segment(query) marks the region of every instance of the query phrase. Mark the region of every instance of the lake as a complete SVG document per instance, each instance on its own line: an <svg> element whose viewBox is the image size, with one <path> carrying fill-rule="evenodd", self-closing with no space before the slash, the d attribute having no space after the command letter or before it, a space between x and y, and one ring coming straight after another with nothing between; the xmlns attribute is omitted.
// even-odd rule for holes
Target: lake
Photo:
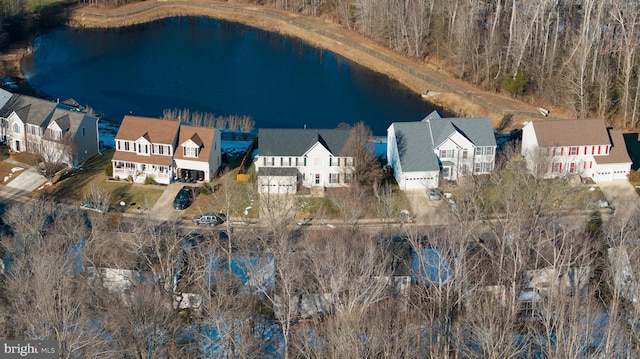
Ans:
<svg viewBox="0 0 640 359"><path fill-rule="evenodd" d="M352 124L363 120L377 136L384 136L391 122L420 120L433 110L431 105L396 81L352 62L331 52L311 46L299 40L235 23L203 17L173 17L138 26L98 31L60 28L38 37L34 42L32 55L24 59L22 65L24 76L35 90L52 100L73 98L82 105L88 105L116 125L127 114L161 118L164 109L187 108L192 112L211 113L218 115L249 115L255 122L257 127L279 128L286 127L333 128L343 122Z"/></svg>

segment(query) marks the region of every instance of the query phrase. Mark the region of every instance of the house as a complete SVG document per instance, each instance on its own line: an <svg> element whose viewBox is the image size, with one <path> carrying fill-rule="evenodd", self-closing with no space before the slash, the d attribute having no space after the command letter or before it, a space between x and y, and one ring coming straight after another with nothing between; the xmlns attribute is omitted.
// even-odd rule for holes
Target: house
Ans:
<svg viewBox="0 0 640 359"><path fill-rule="evenodd" d="M589 177L598 182L626 179L626 175L630 171L632 162L627 152L623 136L621 131L607 128L604 120L554 120L534 121L526 123L523 128L521 153L527 159L529 170L539 169L545 177L554 177L575 174L585 177Z"/></svg>
<svg viewBox="0 0 640 359"><path fill-rule="evenodd" d="M13 94L0 111L0 116L3 120L2 138L14 152L29 152L41 154L51 161L75 165L93 155L99 152L98 118L82 112L79 108L68 105L64 103L54 102L20 94Z"/></svg>
<svg viewBox="0 0 640 359"><path fill-rule="evenodd" d="M177 121L131 116L125 116L115 138L115 152L112 159L113 175L122 178L128 178L137 182L144 182L147 177L151 177L157 183L168 184L174 179L178 178L193 181L210 181L221 164L220 133L217 129L184 125Z"/></svg>
<svg viewBox="0 0 640 359"><path fill-rule="evenodd" d="M443 118L435 111L419 122L395 122L390 125L387 131L387 157L389 166L393 167L394 176L401 189L406 190L437 188L441 180L456 180L460 177L470 175L487 174L493 170L495 161L496 143L493 129L489 118Z"/></svg>
<svg viewBox="0 0 640 359"><path fill-rule="evenodd" d="M255 157L254 163L258 176L259 193L295 193L300 186L308 188L315 187L343 187L348 186L352 178L353 158L340 155L350 135L350 131L345 129L260 129L258 134L259 144L259 154Z"/></svg>
<svg viewBox="0 0 640 359"><path fill-rule="evenodd" d="M192 178L201 181L210 182L221 165L221 133L214 128L210 128L186 125L182 124L179 129L178 148L174 154L174 158L177 170L176 169L178 178Z"/></svg>

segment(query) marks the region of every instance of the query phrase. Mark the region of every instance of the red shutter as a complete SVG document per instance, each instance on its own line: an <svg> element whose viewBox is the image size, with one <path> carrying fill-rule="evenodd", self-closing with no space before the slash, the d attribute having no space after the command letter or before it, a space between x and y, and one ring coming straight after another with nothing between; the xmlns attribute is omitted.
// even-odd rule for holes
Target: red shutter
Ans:
<svg viewBox="0 0 640 359"><path fill-rule="evenodd" d="M585 145L584 151L584 155L588 154L587 153L587 148Z"/></svg>
<svg viewBox="0 0 640 359"><path fill-rule="evenodd" d="M602 153L601 152L601 146L598 146L598 154Z"/></svg>
<svg viewBox="0 0 640 359"><path fill-rule="evenodd" d="M559 172L562 172L562 163L560 163L559 166Z"/></svg>
<svg viewBox="0 0 640 359"><path fill-rule="evenodd" d="M563 152L564 148L564 147L561 147L560 150L560 156L564 156L563 155L564 150Z"/></svg>
<svg viewBox="0 0 640 359"><path fill-rule="evenodd" d="M609 154L609 146L606 146L605 149L605 154Z"/></svg>
<svg viewBox="0 0 640 359"><path fill-rule="evenodd" d="M589 168L592 168L592 161L590 161L590 165Z"/></svg>
<svg viewBox="0 0 640 359"><path fill-rule="evenodd" d="M592 155L595 154L595 146L592 146Z"/></svg>

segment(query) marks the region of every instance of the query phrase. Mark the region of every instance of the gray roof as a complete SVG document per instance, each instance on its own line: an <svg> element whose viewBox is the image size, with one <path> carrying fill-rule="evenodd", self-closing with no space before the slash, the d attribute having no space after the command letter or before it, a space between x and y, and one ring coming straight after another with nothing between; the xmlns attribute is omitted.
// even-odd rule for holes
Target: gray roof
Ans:
<svg viewBox="0 0 640 359"><path fill-rule="evenodd" d="M89 118L94 121L98 121L96 117L80 112L76 111L72 111L65 109L60 108L56 108L53 113L51 117L51 122L56 122L63 132L68 131L72 134L75 135L82 123L85 118Z"/></svg>
<svg viewBox="0 0 640 359"><path fill-rule="evenodd" d="M335 156L339 155L347 141L351 130L339 129L259 129L258 135L258 139L259 156L301 156L311 148L315 143L319 142L325 147Z"/></svg>
<svg viewBox="0 0 640 359"><path fill-rule="evenodd" d="M258 172L258 176L272 176L274 177L279 176L283 177L287 176L292 177L297 177L298 173L298 169L294 167L261 167Z"/></svg>
<svg viewBox="0 0 640 359"><path fill-rule="evenodd" d="M51 115L53 111L57 106L57 103L25 95L15 94L13 95L0 110L0 117L8 117L11 113L15 111L22 121L26 123L43 127L47 126Z"/></svg>
<svg viewBox="0 0 640 359"><path fill-rule="evenodd" d="M439 171L439 162L434 150L456 132L460 133L476 146L496 146L495 136L490 119L485 117L477 118L441 118L435 110L420 122L396 122L392 124L395 130L401 166L404 172L428 171Z"/></svg>
<svg viewBox="0 0 640 359"><path fill-rule="evenodd" d="M438 159L434 152L432 147L429 133L425 123L419 122L397 122L392 124L395 130L396 140L398 148L401 166L403 172L429 171L439 171L439 166Z"/></svg>
<svg viewBox="0 0 640 359"><path fill-rule="evenodd" d="M0 88L0 109L2 109L11 98L14 95L10 92Z"/></svg>

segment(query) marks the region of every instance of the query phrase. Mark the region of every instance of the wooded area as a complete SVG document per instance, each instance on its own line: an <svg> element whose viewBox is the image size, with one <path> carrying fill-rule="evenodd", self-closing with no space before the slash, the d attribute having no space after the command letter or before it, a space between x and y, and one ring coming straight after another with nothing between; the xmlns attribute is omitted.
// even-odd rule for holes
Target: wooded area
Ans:
<svg viewBox="0 0 640 359"><path fill-rule="evenodd" d="M462 0L272 0L259 3L291 11L327 18L409 56L429 61L457 76L491 91L500 91L516 96L525 96L531 103L561 107L567 110L578 118L593 117L605 117L612 120L617 127L637 128L640 115L640 76L638 55L640 6L637 2L622 0L496 0L486 1ZM25 0L3 0L2 13L7 23L16 24L15 16L37 7ZM108 0L81 1L97 6L117 6L125 2ZM5 36L14 28L4 26Z"/></svg>
<svg viewBox="0 0 640 359"><path fill-rule="evenodd" d="M0 338L50 338L58 341L60 357L121 358L162 357L359 358L447 358L572 358L577 357L636 358L640 350L637 272L640 268L639 216L604 215L596 210L583 212L563 211L563 201L585 189L571 186L563 179L544 180L536 173L529 175L521 156L509 153L492 174L462 183L454 190L458 209L450 213L449 222L438 226L393 225L383 220L374 229L360 223L367 209L396 222L402 215L390 192L354 186L340 193L340 215L347 226L295 226L295 215L301 208L289 195L257 195L251 183L240 183L226 176L212 195L224 212L237 216L234 204L247 194L258 200L263 227L253 228L227 222L218 227L200 228L195 232L177 222L157 222L147 217L128 218L116 213L85 212L43 199L14 205L4 214L0 248L5 259L0 288ZM95 202L108 202L104 192L96 188Z"/></svg>

